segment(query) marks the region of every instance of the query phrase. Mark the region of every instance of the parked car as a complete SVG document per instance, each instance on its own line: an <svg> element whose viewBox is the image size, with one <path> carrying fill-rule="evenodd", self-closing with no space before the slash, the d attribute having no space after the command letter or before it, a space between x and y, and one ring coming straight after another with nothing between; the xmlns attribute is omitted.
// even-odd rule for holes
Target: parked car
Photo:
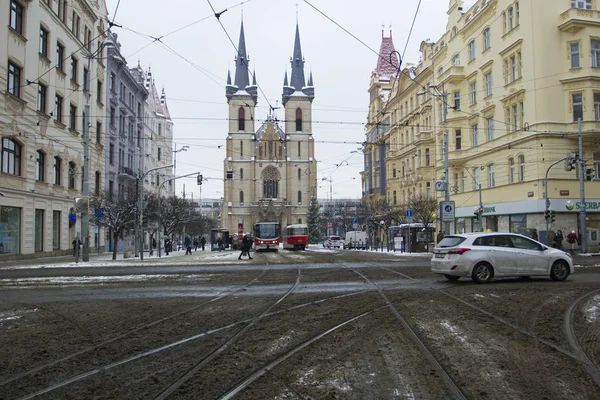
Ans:
<svg viewBox="0 0 600 400"><path fill-rule="evenodd" d="M367 244L367 233L363 231L350 231L346 233L345 238L343 242L343 249L361 249L366 250Z"/></svg>
<svg viewBox="0 0 600 400"><path fill-rule="evenodd" d="M562 250L554 249L520 234L506 233L465 233L445 236L438 244L434 251L431 261L431 272L443 275L452 282L462 277L469 277L478 283L486 283L497 277L518 276L522 277L539 276L548 276L557 281L564 281L574 270L572 259L570 255Z"/></svg>
<svg viewBox="0 0 600 400"><path fill-rule="evenodd" d="M328 248L338 248L342 247L342 241L340 237L332 235L333 236L327 236L323 243L323 247Z"/></svg>

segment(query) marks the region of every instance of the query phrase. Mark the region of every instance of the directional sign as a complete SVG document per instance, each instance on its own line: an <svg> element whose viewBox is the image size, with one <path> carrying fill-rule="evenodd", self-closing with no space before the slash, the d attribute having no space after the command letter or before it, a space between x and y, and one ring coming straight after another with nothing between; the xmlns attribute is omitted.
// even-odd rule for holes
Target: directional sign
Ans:
<svg viewBox="0 0 600 400"><path fill-rule="evenodd" d="M407 210L406 211L406 217L413 217L413 210L409 209Z"/></svg>
<svg viewBox="0 0 600 400"><path fill-rule="evenodd" d="M359 222L357 221L359 221L357 217L353 218L353 224L357 225Z"/></svg>
<svg viewBox="0 0 600 400"><path fill-rule="evenodd" d="M440 204L441 218L442 222L453 222L455 219L455 202L453 201L441 201Z"/></svg>

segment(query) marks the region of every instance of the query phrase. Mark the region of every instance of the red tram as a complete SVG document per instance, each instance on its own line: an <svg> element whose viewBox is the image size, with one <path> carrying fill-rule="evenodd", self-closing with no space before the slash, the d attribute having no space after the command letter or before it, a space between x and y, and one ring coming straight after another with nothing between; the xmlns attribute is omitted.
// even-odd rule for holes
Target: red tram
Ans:
<svg viewBox="0 0 600 400"><path fill-rule="evenodd" d="M257 251L262 250L271 250L278 251L279 247L280 239L280 224L277 222L259 222L255 224L254 235L254 246Z"/></svg>
<svg viewBox="0 0 600 400"><path fill-rule="evenodd" d="M305 250L309 243L308 228L307 224L294 224L286 226L283 238L283 247L286 249L301 250Z"/></svg>

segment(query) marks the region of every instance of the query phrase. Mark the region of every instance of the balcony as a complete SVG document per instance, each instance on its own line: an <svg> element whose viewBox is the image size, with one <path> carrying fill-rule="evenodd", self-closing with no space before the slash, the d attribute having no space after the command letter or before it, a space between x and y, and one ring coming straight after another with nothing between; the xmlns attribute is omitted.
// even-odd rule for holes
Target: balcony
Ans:
<svg viewBox="0 0 600 400"><path fill-rule="evenodd" d="M137 177L133 169L128 167L121 167L119 170L119 177L125 179L133 179L133 180L137 179Z"/></svg>
<svg viewBox="0 0 600 400"><path fill-rule="evenodd" d="M440 77L443 84L449 84L461 82L465 80L464 66L452 66L446 70Z"/></svg>
<svg viewBox="0 0 600 400"><path fill-rule="evenodd" d="M596 10L587 10L575 8L571 8L560 15L562 23L558 27L561 31L573 34L587 27L597 28L600 27L600 11Z"/></svg>

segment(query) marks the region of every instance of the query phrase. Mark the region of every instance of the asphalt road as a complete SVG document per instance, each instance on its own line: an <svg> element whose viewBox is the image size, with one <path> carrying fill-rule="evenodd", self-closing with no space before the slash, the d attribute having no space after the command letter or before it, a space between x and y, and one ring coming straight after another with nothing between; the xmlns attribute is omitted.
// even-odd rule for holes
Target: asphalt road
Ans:
<svg viewBox="0 0 600 400"><path fill-rule="evenodd" d="M522 399L600 398L600 269L593 258L577 259L578 269L566 282L554 282L547 278L499 280L482 286L464 279L452 283L429 272L429 258L351 251L324 251L260 253L251 261L225 260L218 263L205 259L173 259L172 264L52 268L0 269L0 398L195 399L426 399L449 398Z"/></svg>

